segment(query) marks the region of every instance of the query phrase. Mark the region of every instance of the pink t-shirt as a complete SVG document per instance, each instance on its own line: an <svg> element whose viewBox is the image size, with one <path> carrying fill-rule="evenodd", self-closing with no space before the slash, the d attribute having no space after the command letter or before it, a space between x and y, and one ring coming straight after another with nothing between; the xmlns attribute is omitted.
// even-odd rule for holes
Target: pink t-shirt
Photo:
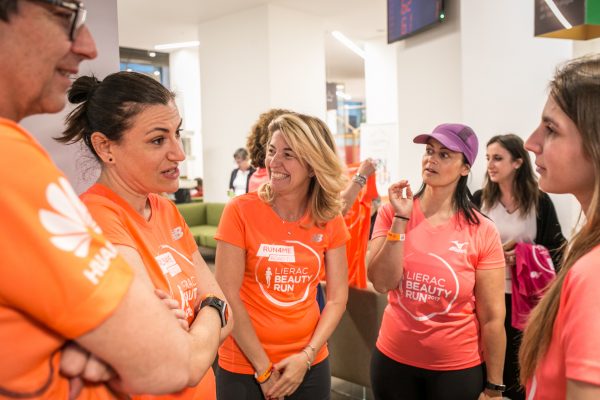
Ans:
<svg viewBox="0 0 600 400"><path fill-rule="evenodd" d="M248 184L248 192L257 191L260 186L264 183L269 182L269 177L266 168L259 167L250 177Z"/></svg>
<svg viewBox="0 0 600 400"><path fill-rule="evenodd" d="M594 249L579 259L567 274L562 289L558 312L548 350L539 362L532 381L527 386L528 400L538 400L565 399L567 379L580 381L600 386L600 347L597 340L600 335L600 303L598 299L598 289L600 285L600 275L598 271L598 265L600 261L600 246L596 246Z"/></svg>
<svg viewBox="0 0 600 400"><path fill-rule="evenodd" d="M455 370L473 367L483 362L482 351L480 344L479 324L475 314L475 301L474 290L476 269L504 268L504 259L499 235L494 225L490 220L479 214L480 225L470 225L462 214L457 214L447 223L437 226L430 225L421 211L419 199L415 199L412 214L406 228L406 240L404 244L404 270L400 288L388 292L388 305L385 310L376 347L388 357L400 363L430 370ZM385 236L391 226L394 212L389 203L380 208L373 233L373 238Z"/></svg>

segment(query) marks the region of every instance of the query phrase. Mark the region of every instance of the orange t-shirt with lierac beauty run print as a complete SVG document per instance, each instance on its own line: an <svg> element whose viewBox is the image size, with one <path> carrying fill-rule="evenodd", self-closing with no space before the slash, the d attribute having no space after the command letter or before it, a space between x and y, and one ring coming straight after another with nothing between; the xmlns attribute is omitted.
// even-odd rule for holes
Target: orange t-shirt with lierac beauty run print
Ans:
<svg viewBox="0 0 600 400"><path fill-rule="evenodd" d="M309 343L320 317L319 308L316 299L316 290L321 272L326 268L324 255L327 251L344 245L350 237L341 214L330 221L323 228L313 225L308 214L296 222L284 222L274 211L253 192L233 199L226 205L215 238L246 250L246 263L240 294L259 340L273 364L301 350ZM243 374L253 374L254 368L230 335L219 348L219 365L227 371ZM324 345L317 353L314 364L321 362L329 353Z"/></svg>
<svg viewBox="0 0 600 400"><path fill-rule="evenodd" d="M404 244L403 276L400 287L388 293L388 305L385 310L376 346L386 356L400 363L420 368L434 370L457 370L477 366L483 362L479 325L475 312L476 305L474 291L476 270L504 268L505 263L500 238L495 226L489 219L478 213L479 225L470 225L461 213L457 213L445 224L433 226L427 221L420 208L419 198L414 201L412 213L406 227L406 237ZM372 238L385 236L391 227L394 214L392 206L386 203L379 211Z"/></svg>
<svg viewBox="0 0 600 400"><path fill-rule="evenodd" d="M170 200L155 194L149 194L149 201L152 212L148 222L122 198L107 187L100 184L95 184L80 196L112 244L133 247L139 254L154 286L170 294L171 297L179 302L181 309L185 311L190 326L195 319L195 308L199 302L197 284L197 276L192 256L198 249L193 237L177 208ZM186 389L176 394L159 396L134 396L135 399L195 399L210 400L216 398L216 388L213 370L209 368L202 380L196 387Z"/></svg>
<svg viewBox="0 0 600 400"><path fill-rule="evenodd" d="M0 200L0 316L0 398L68 399L70 381L59 373L60 350L67 340L77 338L101 325L118 306L127 292L133 277L131 269L117 254L115 247L104 238L100 229L81 202L68 182L34 138L14 122L0 118L0 178L2 185ZM108 399L113 397L103 385L85 385L78 399Z"/></svg>

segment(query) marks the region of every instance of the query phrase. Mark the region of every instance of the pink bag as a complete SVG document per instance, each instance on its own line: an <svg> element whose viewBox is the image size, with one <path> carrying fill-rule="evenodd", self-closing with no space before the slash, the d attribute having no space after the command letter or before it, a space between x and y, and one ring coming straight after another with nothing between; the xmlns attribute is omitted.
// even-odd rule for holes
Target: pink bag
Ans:
<svg viewBox="0 0 600 400"><path fill-rule="evenodd" d="M556 276L554 265L548 250L544 246L520 242L515 246L515 265L511 269L512 291L512 313L511 324L515 329L523 330L526 324L529 313L538 302L542 296L545 290Z"/></svg>

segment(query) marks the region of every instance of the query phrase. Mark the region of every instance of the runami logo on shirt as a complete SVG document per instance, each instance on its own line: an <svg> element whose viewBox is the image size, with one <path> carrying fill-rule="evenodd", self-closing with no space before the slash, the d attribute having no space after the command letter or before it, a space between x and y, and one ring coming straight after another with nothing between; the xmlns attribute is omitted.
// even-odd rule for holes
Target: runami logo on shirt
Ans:
<svg viewBox="0 0 600 400"><path fill-rule="evenodd" d="M261 244L258 250L257 255L259 257L266 257L271 262L295 262L295 254L294 247L292 246L277 245Z"/></svg>

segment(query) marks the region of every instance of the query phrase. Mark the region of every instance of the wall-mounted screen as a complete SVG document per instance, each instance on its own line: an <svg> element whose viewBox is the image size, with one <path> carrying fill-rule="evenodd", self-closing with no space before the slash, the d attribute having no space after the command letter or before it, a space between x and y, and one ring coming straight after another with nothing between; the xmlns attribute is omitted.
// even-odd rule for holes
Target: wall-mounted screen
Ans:
<svg viewBox="0 0 600 400"><path fill-rule="evenodd" d="M405 38L428 28L436 24L441 22L445 19L444 8L444 0L387 0L388 24L388 44Z"/></svg>

